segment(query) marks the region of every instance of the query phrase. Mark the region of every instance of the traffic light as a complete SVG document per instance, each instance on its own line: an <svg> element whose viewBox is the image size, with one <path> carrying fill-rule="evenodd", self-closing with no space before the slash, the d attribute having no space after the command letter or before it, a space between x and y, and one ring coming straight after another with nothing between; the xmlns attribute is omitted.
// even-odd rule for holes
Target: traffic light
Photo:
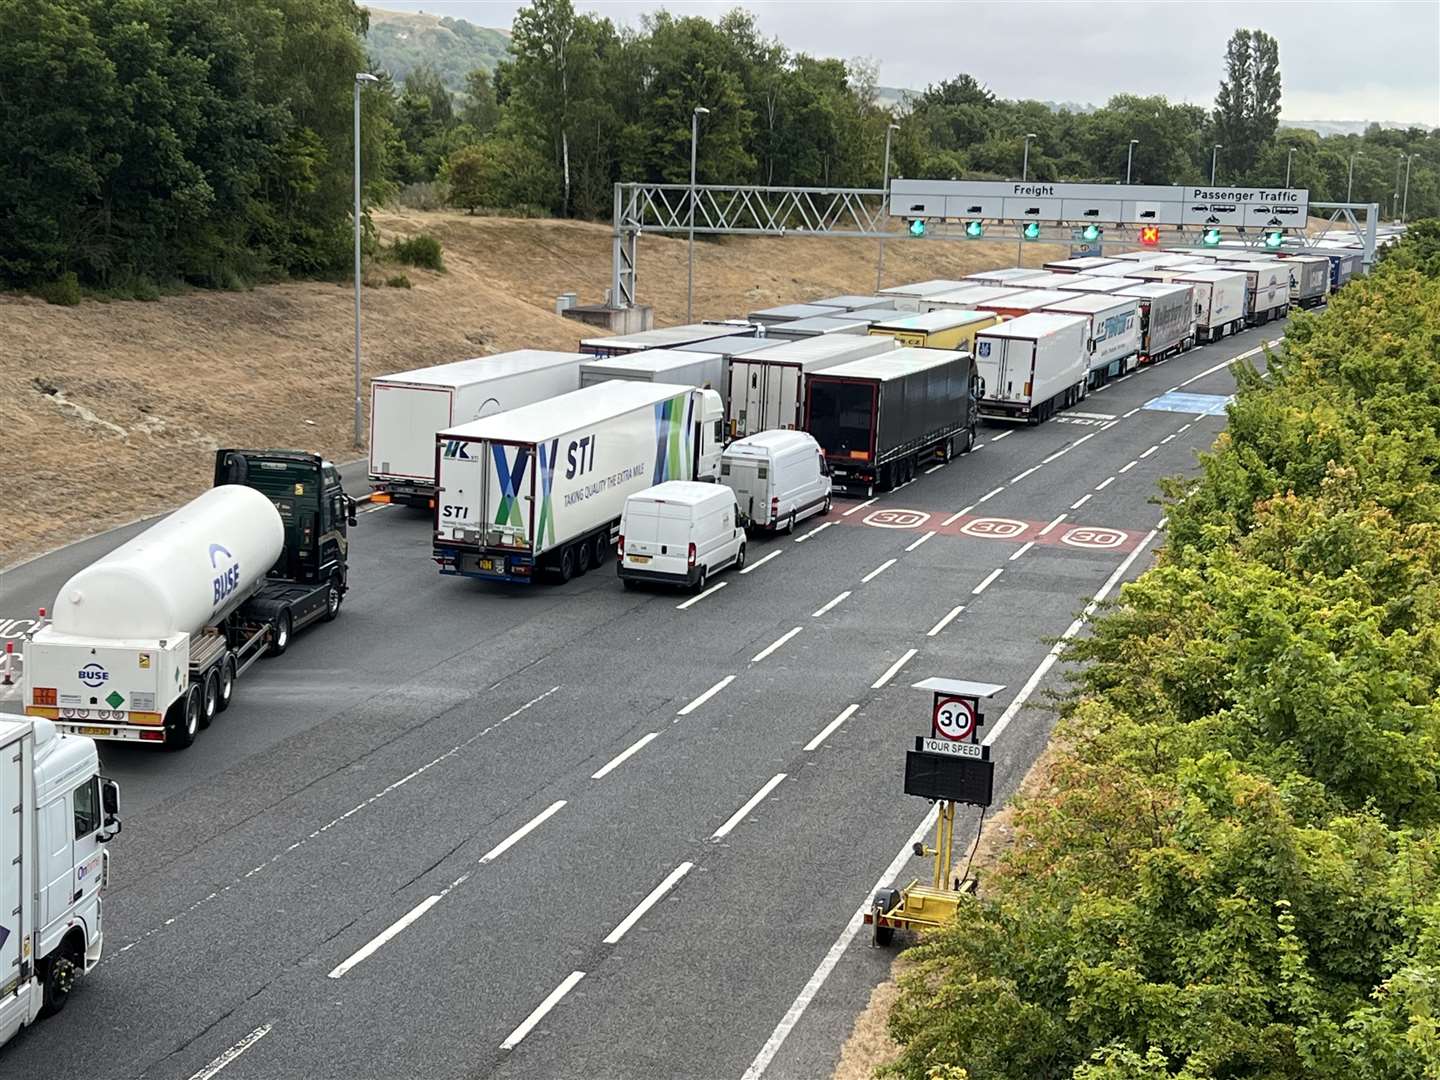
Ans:
<svg viewBox="0 0 1440 1080"><path fill-rule="evenodd" d="M1140 232L1140 241L1142 245L1149 246L1154 246L1158 245L1160 238L1160 230L1158 226L1142 226Z"/></svg>
<svg viewBox="0 0 1440 1080"><path fill-rule="evenodd" d="M1040 235L1040 226L1038 222L1026 222L1023 227L1023 239L1032 241L1038 239Z"/></svg>
<svg viewBox="0 0 1440 1080"><path fill-rule="evenodd" d="M1094 224L1086 224L1081 235L1086 242L1093 242L1099 239L1101 234L1100 228Z"/></svg>
<svg viewBox="0 0 1440 1080"><path fill-rule="evenodd" d="M1264 246L1269 249L1276 249L1282 247L1284 236L1283 231L1277 230L1273 230L1266 233L1264 239Z"/></svg>
<svg viewBox="0 0 1440 1080"><path fill-rule="evenodd" d="M1222 235L1220 229L1211 227L1205 230L1202 237L1202 242L1204 246L1213 247L1220 245Z"/></svg>
<svg viewBox="0 0 1440 1080"><path fill-rule="evenodd" d="M983 236L983 225L981 221L975 220L965 222L965 234L967 238L979 238Z"/></svg>
<svg viewBox="0 0 1440 1080"><path fill-rule="evenodd" d="M925 220L916 218L909 223L909 231L911 236L916 237L922 237L926 235L927 226Z"/></svg>

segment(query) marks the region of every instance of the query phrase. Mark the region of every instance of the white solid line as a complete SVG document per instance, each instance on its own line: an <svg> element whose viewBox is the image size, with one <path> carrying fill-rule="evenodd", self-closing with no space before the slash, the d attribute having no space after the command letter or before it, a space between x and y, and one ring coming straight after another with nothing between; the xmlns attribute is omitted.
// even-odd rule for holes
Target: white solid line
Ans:
<svg viewBox="0 0 1440 1080"><path fill-rule="evenodd" d="M802 631L802 627L796 626L766 647L753 657L751 662L759 662L769 656Z"/></svg>
<svg viewBox="0 0 1440 1080"><path fill-rule="evenodd" d="M1010 436L1010 435L1014 433L1013 430L1003 432L994 436L990 441L999 441Z"/></svg>
<svg viewBox="0 0 1440 1080"><path fill-rule="evenodd" d="M1127 472L1138 464L1138 459L1131 461L1119 469L1117 473L1122 474Z"/></svg>
<svg viewBox="0 0 1440 1080"><path fill-rule="evenodd" d="M818 617L833 609L850 596L851 592L847 590L842 592L813 613L811 617Z"/></svg>
<svg viewBox="0 0 1440 1080"><path fill-rule="evenodd" d="M908 552L913 551L935 535L935 531L927 531L927 532L907 546L904 551Z"/></svg>
<svg viewBox="0 0 1440 1080"><path fill-rule="evenodd" d="M979 503L983 503L995 495L1005 490L1003 485L994 489L993 489L978 500Z"/></svg>
<svg viewBox="0 0 1440 1080"><path fill-rule="evenodd" d="M1040 532L1038 536L1042 537L1046 535L1067 518L1068 514L1062 513L1046 525Z"/></svg>
<svg viewBox="0 0 1440 1080"><path fill-rule="evenodd" d="M786 778L787 774L781 773L773 777L713 833L710 839L715 842L724 838L776 787Z"/></svg>
<svg viewBox="0 0 1440 1080"><path fill-rule="evenodd" d="M827 521L802 536L795 539L794 543L802 543L835 524L833 521Z"/></svg>
<svg viewBox="0 0 1440 1080"><path fill-rule="evenodd" d="M1176 438L1176 433L1171 434L1166 436L1161 440L1160 445L1168 444L1171 441Z"/></svg>
<svg viewBox="0 0 1440 1080"><path fill-rule="evenodd" d="M619 754L591 776L591 780L598 780L603 778L649 743L659 736L660 732L652 732L643 736L628 748Z"/></svg>
<svg viewBox="0 0 1440 1080"><path fill-rule="evenodd" d="M1039 466L1032 466L1014 477L1010 482L1012 484L1024 479L1038 470Z"/></svg>
<svg viewBox="0 0 1440 1080"><path fill-rule="evenodd" d="M483 865L492 862L519 841L555 814L566 805L566 800L558 800L507 837L479 859L479 864Z"/></svg>
<svg viewBox="0 0 1440 1080"><path fill-rule="evenodd" d="M1123 576L1154 539L1158 530L1151 530L1141 542L1116 569L1048 653L1035 670L983 741L985 745L993 745L1000 734L1032 694L1046 674L1059 658L1067 641L1074 637Z"/></svg>
<svg viewBox="0 0 1440 1080"><path fill-rule="evenodd" d="M868 583L891 566L897 561L894 557L887 560L862 578L862 583Z"/></svg>
<svg viewBox="0 0 1440 1080"><path fill-rule="evenodd" d="M1139 412L1142 407L1136 407L1123 414L1122 418L1128 418L1134 415Z"/></svg>
<svg viewBox="0 0 1440 1080"><path fill-rule="evenodd" d="M685 610L709 596L717 592L729 583L725 581L720 581L698 594L675 606L680 610Z"/></svg>
<svg viewBox="0 0 1440 1080"><path fill-rule="evenodd" d="M1103 490L1111 484L1113 483L1116 478L1114 475L1108 477L1098 485L1096 486L1095 491L1099 491Z"/></svg>
<svg viewBox="0 0 1440 1080"><path fill-rule="evenodd" d="M1035 545L1035 541L1027 541L1023 546L1018 549L1010 556L1008 561L1016 561Z"/></svg>
<svg viewBox="0 0 1440 1080"><path fill-rule="evenodd" d="M716 684L693 700L678 712L677 716L686 716L702 705L712 697L727 686L736 678L733 674L725 677Z"/></svg>
<svg viewBox="0 0 1440 1080"><path fill-rule="evenodd" d="M898 659L871 685L871 689L880 689L891 679L895 676L898 672L909 660L915 656L918 650L914 648L910 648Z"/></svg>
<svg viewBox="0 0 1440 1080"><path fill-rule="evenodd" d="M865 893L861 903L743 1075L741 1080L760 1080L794 1028L799 1022L864 924L863 918L876 891L893 883L903 866L913 855L913 847L933 826L938 810L938 802L926 814L905 845L884 871L873 887Z"/></svg>
<svg viewBox="0 0 1440 1080"><path fill-rule="evenodd" d="M942 524L942 527L948 526L972 510L974 504L971 504L947 518Z"/></svg>
<svg viewBox="0 0 1440 1080"><path fill-rule="evenodd" d="M1092 498L1092 494L1088 493L1069 506L1071 510L1076 510Z"/></svg>
<svg viewBox="0 0 1440 1080"><path fill-rule="evenodd" d="M663 880L603 939L603 943L609 945L617 944L634 925L671 889L693 868L694 863L686 861L680 864Z"/></svg>
<svg viewBox="0 0 1440 1080"><path fill-rule="evenodd" d="M877 496L859 504L843 512L842 516L849 516L859 510L874 503L879 498Z"/></svg>
<svg viewBox="0 0 1440 1080"><path fill-rule="evenodd" d="M933 637L938 635L952 620L965 610L965 605L958 605L952 609L943 617L927 632L927 636Z"/></svg>
<svg viewBox="0 0 1440 1080"><path fill-rule="evenodd" d="M858 704L850 704L841 713L824 728L803 748L804 752L811 752L821 745L825 740L831 734L858 710Z"/></svg>
<svg viewBox="0 0 1440 1080"><path fill-rule="evenodd" d="M328 973L330 979L339 979L356 966L372 955L392 939L421 917L442 898L439 894L429 896L414 907L405 915Z"/></svg>
<svg viewBox="0 0 1440 1080"><path fill-rule="evenodd" d="M217 1057L206 1066L192 1075L188 1080L209 1080L217 1074L269 1033L272 1029L272 1024L265 1024L251 1032L233 1046Z"/></svg>
<svg viewBox="0 0 1440 1080"><path fill-rule="evenodd" d="M740 570L740 575L745 575L759 568L769 561L779 556L783 549L777 549L755 562L749 564Z"/></svg>
<svg viewBox="0 0 1440 1080"><path fill-rule="evenodd" d="M584 978L586 973L582 971L572 971L529 1015L500 1045L500 1050L513 1050L530 1032L579 981Z"/></svg>
<svg viewBox="0 0 1440 1080"><path fill-rule="evenodd" d="M972 595L979 595L1003 573L1003 568L996 568L972 590Z"/></svg>
<svg viewBox="0 0 1440 1080"><path fill-rule="evenodd" d="M945 463L943 462L924 470L924 474L928 475L944 467Z"/></svg>

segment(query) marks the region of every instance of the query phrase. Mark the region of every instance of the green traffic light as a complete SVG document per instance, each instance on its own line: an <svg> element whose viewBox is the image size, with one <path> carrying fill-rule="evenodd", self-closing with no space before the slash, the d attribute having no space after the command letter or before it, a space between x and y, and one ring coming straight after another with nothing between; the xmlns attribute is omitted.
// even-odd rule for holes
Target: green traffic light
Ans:
<svg viewBox="0 0 1440 1080"><path fill-rule="evenodd" d="M909 229L911 235L915 237L923 237L926 233L926 223L924 219L915 219L910 222Z"/></svg>
<svg viewBox="0 0 1440 1080"><path fill-rule="evenodd" d="M1280 231L1271 231L1266 234L1264 240L1264 247L1274 249L1281 247L1283 243L1284 234Z"/></svg>
<svg viewBox="0 0 1440 1080"><path fill-rule="evenodd" d="M1100 235L1100 231L1099 227L1093 224L1087 224L1084 229L1082 234L1085 241L1092 242L1098 239Z"/></svg>
<svg viewBox="0 0 1440 1080"><path fill-rule="evenodd" d="M1023 235L1025 240L1033 240L1038 239L1040 232L1040 225L1036 222L1026 222L1023 228Z"/></svg>
<svg viewBox="0 0 1440 1080"><path fill-rule="evenodd" d="M1221 241L1221 231L1217 228L1210 228L1204 232L1202 240L1205 246L1218 246Z"/></svg>
<svg viewBox="0 0 1440 1080"><path fill-rule="evenodd" d="M965 227L965 233L968 238L980 238L983 234L983 224L979 221L967 221Z"/></svg>

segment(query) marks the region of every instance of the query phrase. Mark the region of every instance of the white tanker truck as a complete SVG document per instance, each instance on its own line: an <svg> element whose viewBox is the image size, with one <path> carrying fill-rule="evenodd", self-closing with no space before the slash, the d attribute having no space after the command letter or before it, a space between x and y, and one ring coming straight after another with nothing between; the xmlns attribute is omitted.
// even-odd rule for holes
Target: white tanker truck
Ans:
<svg viewBox="0 0 1440 1080"><path fill-rule="evenodd" d="M296 630L316 620L335 618L347 588L347 526L354 523L354 502L344 494L336 467L316 456L292 451L218 451L214 487L72 577L58 592L50 622L34 633L24 645L25 714L54 720L60 730L99 739L151 742L182 750L229 705L235 679L261 656L283 654Z"/></svg>

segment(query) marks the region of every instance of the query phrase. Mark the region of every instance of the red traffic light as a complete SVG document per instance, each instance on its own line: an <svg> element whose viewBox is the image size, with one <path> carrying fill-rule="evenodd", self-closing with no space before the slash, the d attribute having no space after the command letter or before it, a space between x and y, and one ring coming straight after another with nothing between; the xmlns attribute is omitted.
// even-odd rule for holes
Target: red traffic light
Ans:
<svg viewBox="0 0 1440 1080"><path fill-rule="evenodd" d="M1158 245L1160 237L1160 230L1158 226L1142 226L1140 232L1140 241L1142 245L1151 246Z"/></svg>

